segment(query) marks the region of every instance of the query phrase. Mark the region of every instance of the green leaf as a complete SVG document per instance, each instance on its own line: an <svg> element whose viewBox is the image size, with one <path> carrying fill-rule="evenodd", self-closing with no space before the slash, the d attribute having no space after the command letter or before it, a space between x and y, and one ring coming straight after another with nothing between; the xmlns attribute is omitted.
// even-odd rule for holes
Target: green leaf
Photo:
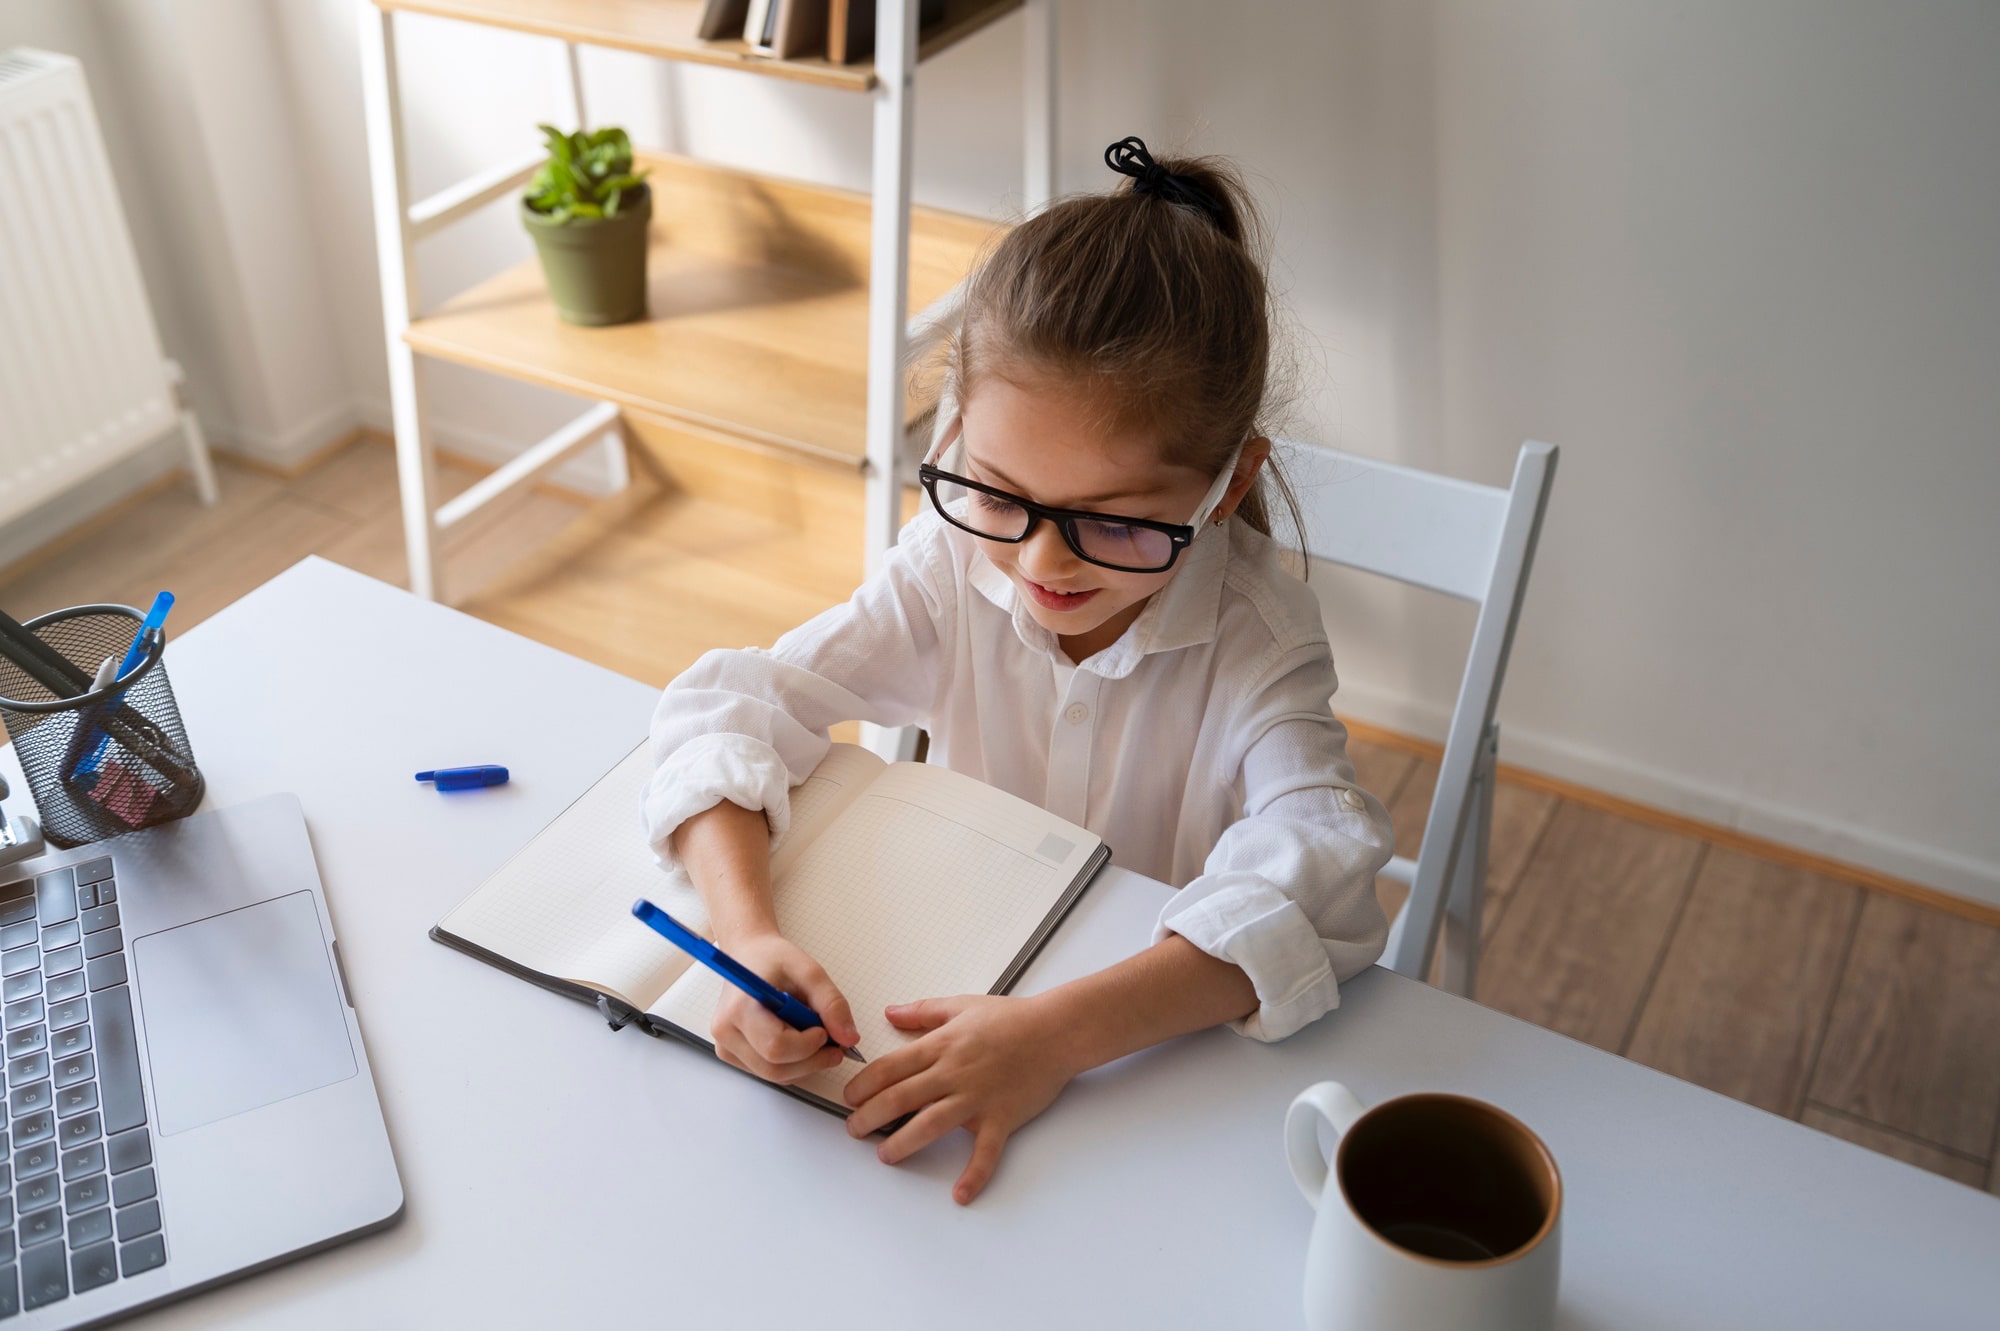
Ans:
<svg viewBox="0 0 2000 1331"><path fill-rule="evenodd" d="M617 216L622 192L619 188L611 188L604 209L604 216L608 218Z"/></svg>
<svg viewBox="0 0 2000 1331"><path fill-rule="evenodd" d="M573 216L600 218L604 216L604 210L595 203L579 201L571 205L570 212Z"/></svg>

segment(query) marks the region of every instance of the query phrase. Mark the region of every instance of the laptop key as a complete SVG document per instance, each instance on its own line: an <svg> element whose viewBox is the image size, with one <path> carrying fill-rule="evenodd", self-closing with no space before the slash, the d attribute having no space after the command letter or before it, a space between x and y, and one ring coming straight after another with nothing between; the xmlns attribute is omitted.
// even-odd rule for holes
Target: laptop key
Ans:
<svg viewBox="0 0 2000 1331"><path fill-rule="evenodd" d="M0 975L9 977L37 968L39 955L39 947L31 945L0 953Z"/></svg>
<svg viewBox="0 0 2000 1331"><path fill-rule="evenodd" d="M112 860L108 857L100 857L74 866L77 884L90 884L99 883L113 876Z"/></svg>
<svg viewBox="0 0 2000 1331"><path fill-rule="evenodd" d="M112 1197L115 1204L122 1207L150 1199L156 1195L156 1181L153 1168L147 1167L120 1176L113 1181Z"/></svg>
<svg viewBox="0 0 2000 1331"><path fill-rule="evenodd" d="M90 991L95 991L116 985L124 985L127 981L126 961L123 954L114 954L90 960L87 969Z"/></svg>
<svg viewBox="0 0 2000 1331"><path fill-rule="evenodd" d="M0 1007L0 1024L9 1032L42 1022L45 1014L43 998L38 994Z"/></svg>
<svg viewBox="0 0 2000 1331"><path fill-rule="evenodd" d="M64 1152L61 1157L61 1176L66 1181L73 1181L87 1175L104 1173L106 1166L106 1154L102 1142L96 1142L91 1144ZM149 1192L132 1195L131 1200L142 1200Z"/></svg>
<svg viewBox="0 0 2000 1331"><path fill-rule="evenodd" d="M70 1217L68 1228L68 1241L71 1248L80 1248L110 1239L113 1233L111 1210L107 1207Z"/></svg>
<svg viewBox="0 0 2000 1331"><path fill-rule="evenodd" d="M10 1278L14 1275L10 1264L16 1260L17 1254L15 1234L11 1227L11 1204L10 1206L9 1228L0 1231L0 1264L9 1264L6 1275Z"/></svg>
<svg viewBox="0 0 2000 1331"><path fill-rule="evenodd" d="M80 923L82 932L91 933L117 926L120 922L118 907L114 904L104 904L81 912Z"/></svg>
<svg viewBox="0 0 2000 1331"><path fill-rule="evenodd" d="M61 1251L61 1241L64 1230L62 1213L59 1206L51 1205L41 1209L24 1213L20 1218L18 1230L20 1244L24 1250L54 1241L56 1251Z"/></svg>
<svg viewBox="0 0 2000 1331"><path fill-rule="evenodd" d="M86 935L83 940L84 954L87 959L93 959L121 951L123 944L122 929L114 927L97 933Z"/></svg>
<svg viewBox="0 0 2000 1331"><path fill-rule="evenodd" d="M31 920L23 920L0 927L0 948L9 950L38 942L39 932L39 925Z"/></svg>
<svg viewBox="0 0 2000 1331"><path fill-rule="evenodd" d="M80 969L83 962L81 949L77 947L67 947L44 954L43 969L46 976L56 976Z"/></svg>
<svg viewBox="0 0 2000 1331"><path fill-rule="evenodd" d="M71 1255L71 1270L74 1292L81 1293L111 1283L118 1278L118 1263L115 1245L108 1241L94 1246L78 1250Z"/></svg>
<svg viewBox="0 0 2000 1331"><path fill-rule="evenodd" d="M40 941L42 948L46 951L60 947L76 945L80 942L82 932L78 921L74 919L42 930Z"/></svg>
<svg viewBox="0 0 2000 1331"><path fill-rule="evenodd" d="M0 1269L0 1318L6 1318L18 1315L21 1308L18 1276L15 1267L10 1264ZM6 1246L9 1253L13 1250L12 1237L10 1232Z"/></svg>
<svg viewBox="0 0 2000 1331"><path fill-rule="evenodd" d="M64 1211L71 1216L102 1206L109 1200L110 1186L108 1177L101 1173L81 1179L66 1186L63 1191Z"/></svg>
<svg viewBox="0 0 2000 1331"><path fill-rule="evenodd" d="M110 1134L143 1124L146 1120L129 987L121 984L101 991L94 996L92 1022L98 1061L104 1130Z"/></svg>
<svg viewBox="0 0 2000 1331"><path fill-rule="evenodd" d="M37 969L6 977L0 981L0 1001L11 1002L39 992L42 986L42 974Z"/></svg>
<svg viewBox="0 0 2000 1331"><path fill-rule="evenodd" d="M165 1256L163 1237L156 1234L122 1246L120 1252L122 1274L127 1278L144 1271L156 1268L164 1264Z"/></svg>
<svg viewBox="0 0 2000 1331"><path fill-rule="evenodd" d="M35 918L35 898L31 895L20 897L10 898L0 903L0 925L17 923Z"/></svg>
<svg viewBox="0 0 2000 1331"><path fill-rule="evenodd" d="M141 1129L119 1133L108 1138L106 1144L111 1171L116 1175L152 1163L148 1133Z"/></svg>
<svg viewBox="0 0 2000 1331"><path fill-rule="evenodd" d="M85 976L81 971L47 979L45 987L45 998L47 1002L53 1003L67 1000L85 992Z"/></svg>
<svg viewBox="0 0 2000 1331"><path fill-rule="evenodd" d="M96 1140L100 1134L99 1113L94 1111L61 1121L58 1130L58 1138L63 1148L70 1148Z"/></svg>
<svg viewBox="0 0 2000 1331"><path fill-rule="evenodd" d="M44 1080L19 1086L8 1094L11 1112L17 1117L52 1108L53 1102L53 1092L48 1082ZM45 1058L45 1055L35 1055L34 1058Z"/></svg>
<svg viewBox="0 0 2000 1331"><path fill-rule="evenodd" d="M17 1202L24 1216L31 1212L55 1205L61 1194L61 1181L56 1174L47 1174L24 1182L17 1193Z"/></svg>
<svg viewBox="0 0 2000 1331"><path fill-rule="evenodd" d="M6 1094L6 1102L16 1117L42 1109L47 1109L56 1102L56 1094L45 1081L31 1081L26 1085L19 1085Z"/></svg>
<svg viewBox="0 0 2000 1331"><path fill-rule="evenodd" d="M115 884L111 881L107 880L98 884L98 900L100 905L114 903L117 899Z"/></svg>
<svg viewBox="0 0 2000 1331"><path fill-rule="evenodd" d="M116 1211L116 1229L120 1242L158 1231L160 1227L160 1211L158 1200L149 1200Z"/></svg>
<svg viewBox="0 0 2000 1331"><path fill-rule="evenodd" d="M94 1082L87 1082L58 1090L56 1098L56 1111L59 1118L67 1118L97 1107L98 1103L97 1089Z"/></svg>
<svg viewBox="0 0 2000 1331"><path fill-rule="evenodd" d="M10 1059L42 1049L46 1043L46 1030L43 1026L37 1025L24 1028L8 1033L6 1040L6 1056Z"/></svg>
<svg viewBox="0 0 2000 1331"><path fill-rule="evenodd" d="M22 1181L57 1168L58 1149L52 1139L17 1148L11 1166Z"/></svg>
<svg viewBox="0 0 2000 1331"><path fill-rule="evenodd" d="M62 1029L80 1024L88 1018L88 1003L86 998L78 997L47 1005L47 1023L51 1030Z"/></svg>
<svg viewBox="0 0 2000 1331"><path fill-rule="evenodd" d="M57 1031L52 1037L49 1051L56 1057L87 1051L91 1048L90 1027L86 1024L80 1024Z"/></svg>
<svg viewBox="0 0 2000 1331"><path fill-rule="evenodd" d="M89 1051L65 1056L57 1060L54 1067L54 1085L58 1088L66 1088L92 1078L95 1073L93 1056Z"/></svg>
<svg viewBox="0 0 2000 1331"><path fill-rule="evenodd" d="M37 914L43 926L77 918L76 896L77 876L73 867L65 867L36 877Z"/></svg>
<svg viewBox="0 0 2000 1331"><path fill-rule="evenodd" d="M26 1083L44 1078L48 1075L48 1056L46 1052L34 1052L12 1059L7 1065L7 1078L10 1085L18 1087Z"/></svg>
<svg viewBox="0 0 2000 1331"><path fill-rule="evenodd" d="M61 1244L38 1246L24 1251L21 1256L22 1306L29 1311L65 1299L68 1294L66 1254Z"/></svg>
<svg viewBox="0 0 2000 1331"><path fill-rule="evenodd" d="M97 888L93 885L81 885L77 890L78 907L80 912L93 908L98 905Z"/></svg>
<svg viewBox="0 0 2000 1331"><path fill-rule="evenodd" d="M25 1147L51 1140L55 1135L53 1115L48 1111L44 1110L23 1117L14 1121L11 1135L18 1146Z"/></svg>

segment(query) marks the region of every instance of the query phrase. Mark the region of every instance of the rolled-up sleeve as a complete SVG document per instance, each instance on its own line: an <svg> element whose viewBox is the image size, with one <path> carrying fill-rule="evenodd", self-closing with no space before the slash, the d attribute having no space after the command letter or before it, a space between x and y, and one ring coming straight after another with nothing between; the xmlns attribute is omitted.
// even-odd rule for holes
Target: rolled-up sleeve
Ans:
<svg viewBox="0 0 2000 1331"><path fill-rule="evenodd" d="M1165 906L1154 930L1155 943L1174 933L1246 971L1260 1003L1255 1013L1229 1024L1240 1033L1268 1042L1283 1039L1338 1005L1340 984L1377 960L1385 945L1389 926L1374 893L1374 876L1390 859L1393 843L1387 812L1378 799L1360 790L1345 751L1346 732L1329 707L1336 683L1331 655L1323 642L1285 654L1245 697L1241 773L1243 817L1226 829L1196 876Z"/></svg>
<svg viewBox="0 0 2000 1331"><path fill-rule="evenodd" d="M655 768L644 793L642 810L649 842L667 870L680 871L670 838L680 823L724 800L766 815L775 842L790 826L789 790L807 778L830 749L829 726L851 719L895 726L924 723L935 704L950 639L939 630L948 617L951 582L945 566L939 520L926 513L907 526L881 569L850 598L784 635L771 649L711 650L667 686L654 712L649 746Z"/></svg>

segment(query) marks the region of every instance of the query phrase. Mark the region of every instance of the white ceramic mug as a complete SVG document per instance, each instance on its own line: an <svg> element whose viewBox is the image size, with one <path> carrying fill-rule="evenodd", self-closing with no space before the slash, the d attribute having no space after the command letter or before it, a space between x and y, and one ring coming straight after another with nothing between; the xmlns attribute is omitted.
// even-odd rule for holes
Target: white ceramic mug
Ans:
<svg viewBox="0 0 2000 1331"><path fill-rule="evenodd" d="M1451 1328L1455 1331L1548 1331L1554 1322L1559 1274L1560 1175L1553 1157L1537 1136L1512 1116L1475 1098L1441 1094L1409 1094L1367 1109L1343 1085L1329 1080L1301 1091L1288 1110L1285 1133L1289 1164L1300 1189L1317 1210L1305 1267L1304 1298L1307 1325L1317 1331L1379 1331L1383 1328ZM1331 1162L1322 1150L1319 1125L1324 1120L1338 1140Z"/></svg>

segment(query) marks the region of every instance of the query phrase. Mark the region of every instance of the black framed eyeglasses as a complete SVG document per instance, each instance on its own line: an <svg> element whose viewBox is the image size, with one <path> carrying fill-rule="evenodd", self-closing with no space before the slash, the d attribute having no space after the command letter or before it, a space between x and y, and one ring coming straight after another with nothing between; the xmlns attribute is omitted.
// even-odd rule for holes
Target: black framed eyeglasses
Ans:
<svg viewBox="0 0 2000 1331"><path fill-rule="evenodd" d="M1122 572L1148 573L1166 571L1194 538L1196 529L1190 525L1045 506L1021 496L964 478L926 463L919 467L919 477L939 515L955 526L985 539L1015 544L1025 541L1043 519L1054 524L1075 556L1089 563Z"/></svg>

